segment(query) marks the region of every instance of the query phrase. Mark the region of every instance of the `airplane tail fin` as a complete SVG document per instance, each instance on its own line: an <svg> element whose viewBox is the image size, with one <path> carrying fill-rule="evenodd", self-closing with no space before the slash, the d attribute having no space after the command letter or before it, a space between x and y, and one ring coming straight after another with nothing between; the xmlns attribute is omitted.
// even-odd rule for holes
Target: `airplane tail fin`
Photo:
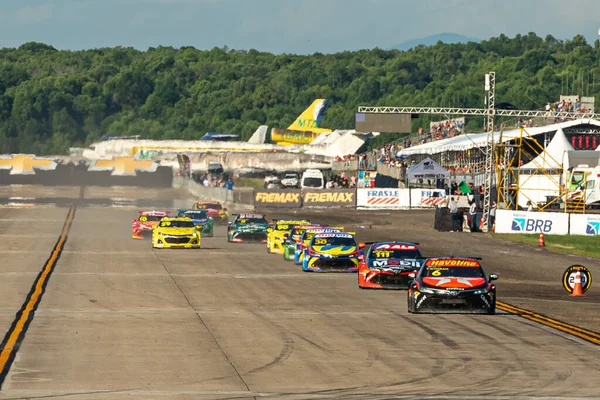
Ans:
<svg viewBox="0 0 600 400"><path fill-rule="evenodd" d="M255 144L264 144L268 130L268 126L264 125L261 125L254 133L250 139L249 138L248 143Z"/></svg>
<svg viewBox="0 0 600 400"><path fill-rule="evenodd" d="M318 129L328 102L327 99L317 99L286 129L291 130L307 132L316 132L321 133L324 131L330 132L330 130L326 130L322 128Z"/></svg>

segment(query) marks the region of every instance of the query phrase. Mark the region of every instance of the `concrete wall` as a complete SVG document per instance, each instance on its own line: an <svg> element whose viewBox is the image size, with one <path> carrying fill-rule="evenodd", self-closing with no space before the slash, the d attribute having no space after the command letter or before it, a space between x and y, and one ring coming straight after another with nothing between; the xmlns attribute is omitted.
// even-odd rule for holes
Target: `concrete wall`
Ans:
<svg viewBox="0 0 600 400"><path fill-rule="evenodd" d="M214 200L230 206L234 204L239 205L247 205L251 207L254 201L253 190L252 188L234 188L234 190L229 190L224 188L212 187L207 187L192 180L179 176L173 177L173 187L186 190L196 198L200 200Z"/></svg>
<svg viewBox="0 0 600 400"><path fill-rule="evenodd" d="M304 170L309 168L326 169L331 168L331 163L327 157L316 155L284 153L234 153L209 152L205 153L183 153L190 157L191 167L192 170L207 170L209 161L216 161L221 162L226 170L233 170L235 171L252 169L275 170L279 171L288 170ZM160 164L163 166L170 166L178 170L179 165L175 154L166 154L159 157Z"/></svg>

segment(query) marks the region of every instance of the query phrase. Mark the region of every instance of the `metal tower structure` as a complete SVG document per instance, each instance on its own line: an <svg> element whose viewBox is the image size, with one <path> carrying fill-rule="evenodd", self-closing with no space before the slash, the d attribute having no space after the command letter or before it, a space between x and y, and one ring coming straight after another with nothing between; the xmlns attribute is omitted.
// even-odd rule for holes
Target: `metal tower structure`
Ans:
<svg viewBox="0 0 600 400"><path fill-rule="evenodd" d="M478 116L487 117L486 132L487 130L487 140L485 150L485 182L483 216L483 230L487 232L487 227L491 203L491 188L494 181L494 157L495 153L494 142L494 117L554 118L554 114L544 110L517 110L495 109L495 85L496 81L495 72L492 71L485 75L486 108L463 108L441 107L381 107L359 106L358 113L395 114L422 114L456 116ZM563 116L594 119L599 120L600 116L592 110L591 112L563 113L559 114Z"/></svg>
<svg viewBox="0 0 600 400"><path fill-rule="evenodd" d="M485 179L482 223L484 232L488 232L488 225L491 202L491 189L493 181L494 163L494 123L495 101L495 71L485 75L485 83L487 106L487 136L485 154Z"/></svg>

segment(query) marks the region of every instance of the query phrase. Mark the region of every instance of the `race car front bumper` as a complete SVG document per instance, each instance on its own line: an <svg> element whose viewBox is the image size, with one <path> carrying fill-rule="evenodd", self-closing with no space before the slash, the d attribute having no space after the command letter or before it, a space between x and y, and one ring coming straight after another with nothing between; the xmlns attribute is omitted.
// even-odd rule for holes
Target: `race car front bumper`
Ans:
<svg viewBox="0 0 600 400"><path fill-rule="evenodd" d="M329 258L311 257L303 263L303 271L320 272L358 272L358 259L353 258L327 257Z"/></svg>
<svg viewBox="0 0 600 400"><path fill-rule="evenodd" d="M153 248L184 248L188 249L193 248L200 248L200 239L196 237L182 236L160 236L153 244Z"/></svg>
<svg viewBox="0 0 600 400"><path fill-rule="evenodd" d="M289 261L291 261L295 259L295 251L296 249L294 245L284 245L283 254L283 256L284 260Z"/></svg>
<svg viewBox="0 0 600 400"><path fill-rule="evenodd" d="M271 244L269 248L269 253L276 254L282 254L283 256L284 250L283 242L281 240L275 239Z"/></svg>
<svg viewBox="0 0 600 400"><path fill-rule="evenodd" d="M422 289L422 291L416 290L409 290L408 295L413 297L409 301L414 305L413 312L420 313L447 313L486 314L495 309L495 294L493 291L479 290L459 291Z"/></svg>
<svg viewBox="0 0 600 400"><path fill-rule="evenodd" d="M240 243L249 242L253 242L266 243L267 239L267 232L237 232L230 235L230 241L233 242Z"/></svg>
<svg viewBox="0 0 600 400"><path fill-rule="evenodd" d="M149 238L152 234L152 229L141 229L139 230L133 230L132 233L132 238L135 239L141 240Z"/></svg>
<svg viewBox="0 0 600 400"><path fill-rule="evenodd" d="M395 290L404 290L408 289L411 279L408 275L413 271L404 271L397 273L386 272L375 270L359 270L358 284L360 288L365 288Z"/></svg>

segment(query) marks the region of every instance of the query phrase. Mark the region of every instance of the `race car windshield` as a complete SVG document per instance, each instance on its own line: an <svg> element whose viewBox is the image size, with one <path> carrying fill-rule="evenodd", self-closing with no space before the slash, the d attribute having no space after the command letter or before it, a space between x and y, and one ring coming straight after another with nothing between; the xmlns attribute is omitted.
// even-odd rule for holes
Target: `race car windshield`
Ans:
<svg viewBox="0 0 600 400"><path fill-rule="evenodd" d="M200 205L200 208L204 208L217 210L221 210L222 208L221 204L215 203L205 203Z"/></svg>
<svg viewBox="0 0 600 400"><path fill-rule="evenodd" d="M237 220L238 223L243 224L266 224L268 223L264 217L251 217L247 218L242 218Z"/></svg>
<svg viewBox="0 0 600 400"><path fill-rule="evenodd" d="M194 228L195 224L191 221L161 221L160 226L160 227L175 228Z"/></svg>
<svg viewBox="0 0 600 400"><path fill-rule="evenodd" d="M165 216L151 215L142 215L139 217L139 221L142 222L153 222L160 221Z"/></svg>
<svg viewBox="0 0 600 400"><path fill-rule="evenodd" d="M356 246L356 242L354 238L350 237L326 237L320 238L318 237L313 240L312 245L315 246Z"/></svg>
<svg viewBox="0 0 600 400"><path fill-rule="evenodd" d="M408 259L416 259L421 258L421 253L417 250L372 250L370 253L369 258L387 258Z"/></svg>
<svg viewBox="0 0 600 400"><path fill-rule="evenodd" d="M423 277L484 277L483 270L479 267L426 267L423 273Z"/></svg>
<svg viewBox="0 0 600 400"><path fill-rule="evenodd" d="M193 219L203 219L207 218L207 216L206 212L202 211L199 211L195 212L187 212L182 215L182 216Z"/></svg>

